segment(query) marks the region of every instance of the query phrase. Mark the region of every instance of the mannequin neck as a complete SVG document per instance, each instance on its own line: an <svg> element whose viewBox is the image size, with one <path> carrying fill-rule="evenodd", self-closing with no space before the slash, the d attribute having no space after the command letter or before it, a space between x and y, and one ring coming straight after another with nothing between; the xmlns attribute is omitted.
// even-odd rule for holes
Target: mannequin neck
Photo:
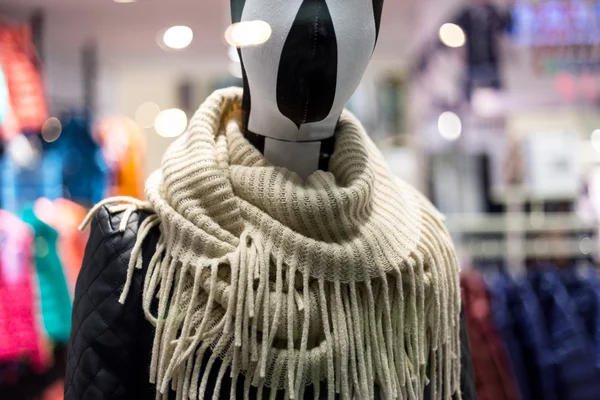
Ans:
<svg viewBox="0 0 600 400"><path fill-rule="evenodd" d="M295 172L301 177L305 179L318 170L328 170L329 162L335 146L335 130L340 116L333 116L319 122L303 124L299 127L279 112L271 112L267 104L253 101L251 108L249 100L244 96L243 108L244 122L244 132L246 137L265 157L272 164L283 167Z"/></svg>
<svg viewBox="0 0 600 400"><path fill-rule="evenodd" d="M335 136L320 141L300 142L290 142L259 135L246 130L244 135L247 139L255 148L261 152L268 161L274 165L286 168L297 173L301 177L305 179L318 170L328 171L329 166L329 162L333 153L335 145Z"/></svg>

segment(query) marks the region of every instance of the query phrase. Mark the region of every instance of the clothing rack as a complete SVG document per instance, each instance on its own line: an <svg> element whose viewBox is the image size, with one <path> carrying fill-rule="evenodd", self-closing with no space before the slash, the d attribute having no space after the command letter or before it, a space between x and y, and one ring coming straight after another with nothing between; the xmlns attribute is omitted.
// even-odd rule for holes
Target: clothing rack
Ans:
<svg viewBox="0 0 600 400"><path fill-rule="evenodd" d="M504 233L508 232L521 233L567 232L587 231L595 229L595 224L583 221L576 215L572 213L537 213L533 213L518 215L509 214L505 216L499 215L490 216L483 214L469 214L458 216L448 217L447 224L451 232L456 233L479 233L483 234Z"/></svg>
<svg viewBox="0 0 600 400"><path fill-rule="evenodd" d="M474 259L505 259L511 271L520 271L524 269L527 260L558 257L571 258L589 257L594 249L593 236L597 229L596 221L584 221L574 213L546 213L543 206L545 199L534 196L524 186L511 186L504 189L501 200L506 206L506 214L490 216L484 214L459 216L448 218L447 224L451 233L458 235L467 236L468 243L463 244L463 253ZM532 206L530 211L525 211L525 205L529 202Z"/></svg>
<svg viewBox="0 0 600 400"><path fill-rule="evenodd" d="M570 258L574 259L584 257L589 257L593 250L592 238L585 236L580 239L542 239L526 240L524 243L524 251L526 259L566 258ZM471 258L480 260L485 259L496 260L506 258L510 251L510 248L506 240L495 240L489 239L487 240L470 240L466 247L466 251Z"/></svg>

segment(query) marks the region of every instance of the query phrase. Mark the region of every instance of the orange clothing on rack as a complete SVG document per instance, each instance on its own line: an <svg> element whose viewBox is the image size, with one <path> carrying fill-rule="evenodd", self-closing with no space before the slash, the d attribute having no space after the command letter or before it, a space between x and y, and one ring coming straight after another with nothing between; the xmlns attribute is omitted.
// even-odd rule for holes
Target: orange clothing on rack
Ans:
<svg viewBox="0 0 600 400"><path fill-rule="evenodd" d="M139 126L132 120L128 118L115 117L102 120L98 124L96 132L98 142L102 145L105 158L112 171L112 184L110 190L110 196L128 196L140 199L145 197L143 187L145 178L143 165L145 150L145 137Z"/></svg>
<svg viewBox="0 0 600 400"><path fill-rule="evenodd" d="M87 214L87 210L81 206L67 199L58 199L53 202L47 199L41 199L36 202L35 209L36 216L55 229L59 234L58 248L65 274L71 293L73 293L75 285L83 260L86 245L88 237L88 233L79 231L78 227Z"/></svg>
<svg viewBox="0 0 600 400"><path fill-rule="evenodd" d="M3 130L4 139L8 139L17 134L29 130L39 130L48 117L48 110L46 102L44 88L35 50L31 38L31 31L28 25L14 25L10 26L2 25L0 29L0 61L8 88L12 112L17 124L17 132L7 129Z"/></svg>

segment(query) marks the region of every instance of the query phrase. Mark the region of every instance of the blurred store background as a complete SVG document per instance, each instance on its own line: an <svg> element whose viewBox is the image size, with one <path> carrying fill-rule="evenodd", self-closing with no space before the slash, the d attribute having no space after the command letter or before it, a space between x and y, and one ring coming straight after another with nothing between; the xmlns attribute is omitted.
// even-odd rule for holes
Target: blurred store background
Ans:
<svg viewBox="0 0 600 400"><path fill-rule="evenodd" d="M480 399L597 399L600 392L600 282L596 268L600 255L599 223L600 207L600 0L391 0L386 2L378 47L365 79L349 104L387 156L394 172L424 192L446 216L463 266L462 284ZM123 195L143 198L143 182L148 173L159 166L165 147L186 129L187 122L202 100L216 88L241 84L241 71L235 47L268 41L269 26L230 26L228 0L0 0L0 399L60 399L74 287L87 236L76 229L89 208L105 196Z"/></svg>

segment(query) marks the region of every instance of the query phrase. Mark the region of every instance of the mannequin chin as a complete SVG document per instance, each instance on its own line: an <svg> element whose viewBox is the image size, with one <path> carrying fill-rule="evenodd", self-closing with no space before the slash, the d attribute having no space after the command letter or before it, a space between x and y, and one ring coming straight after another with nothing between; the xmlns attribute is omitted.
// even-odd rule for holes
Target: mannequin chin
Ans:
<svg viewBox="0 0 600 400"><path fill-rule="evenodd" d="M357 88L368 65L377 40L383 0L231 0L233 22L261 20L271 25L272 33L270 39L262 45L241 48L240 53L244 74L244 126L247 131L272 139L290 142L306 142L323 140L333 136L337 122L345 105Z"/></svg>

